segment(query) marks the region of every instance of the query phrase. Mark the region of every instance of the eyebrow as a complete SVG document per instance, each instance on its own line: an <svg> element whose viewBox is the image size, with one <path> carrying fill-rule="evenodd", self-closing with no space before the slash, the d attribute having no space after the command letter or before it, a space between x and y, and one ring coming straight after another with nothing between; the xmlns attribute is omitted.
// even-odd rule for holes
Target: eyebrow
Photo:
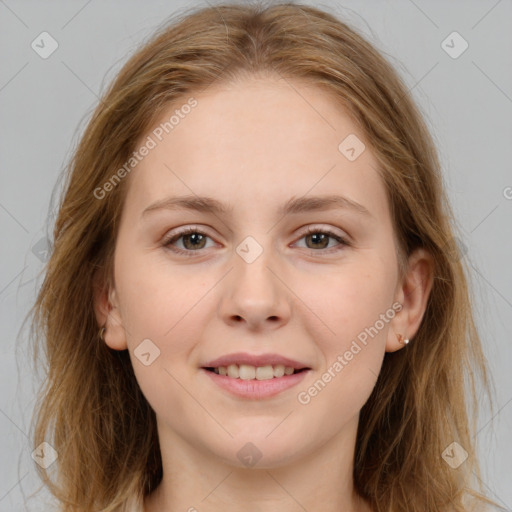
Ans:
<svg viewBox="0 0 512 512"><path fill-rule="evenodd" d="M292 198L279 208L277 213L279 217L288 215L314 211L322 211L336 209L347 209L363 215L367 217L374 217L366 207L346 197L337 195L326 195L322 196L314 196L308 197ZM157 201L146 208L142 213L142 217L153 211L164 209L174 210L181 209L191 210L222 215L229 215L233 213L233 207L225 204L211 197L191 195L176 197L170 197Z"/></svg>

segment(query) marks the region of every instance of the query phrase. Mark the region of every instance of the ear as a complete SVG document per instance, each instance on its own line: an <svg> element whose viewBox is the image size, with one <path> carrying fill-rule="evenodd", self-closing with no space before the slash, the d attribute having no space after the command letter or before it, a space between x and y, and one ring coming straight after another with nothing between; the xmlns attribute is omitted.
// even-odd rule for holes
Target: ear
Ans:
<svg viewBox="0 0 512 512"><path fill-rule="evenodd" d="M425 312L428 300L433 284L433 277L435 265L434 260L431 254L422 248L414 251L409 257L407 273L403 280L398 286L395 300L402 304L402 308L395 316L391 322L386 344L386 352L393 352L406 346L399 342L397 337L400 333L404 339L411 340L417 332Z"/></svg>
<svg viewBox="0 0 512 512"><path fill-rule="evenodd" d="M98 324L98 332L101 327L106 327L103 336L104 341L111 349L118 350L122 350L127 349L126 333L123 325L116 293L114 285L112 285L98 273L94 276L94 296L93 301L95 314Z"/></svg>

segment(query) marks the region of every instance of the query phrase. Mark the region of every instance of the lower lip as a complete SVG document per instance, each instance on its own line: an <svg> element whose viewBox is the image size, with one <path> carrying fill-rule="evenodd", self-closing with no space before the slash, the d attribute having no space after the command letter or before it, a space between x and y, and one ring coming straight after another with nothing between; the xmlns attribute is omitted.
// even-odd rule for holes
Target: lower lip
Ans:
<svg viewBox="0 0 512 512"><path fill-rule="evenodd" d="M206 373L212 380L216 384L223 389L239 397L254 399L260 399L272 397L282 392L295 386L304 379L309 370L304 370L298 373L281 377L264 380L246 380L220 375L208 370L201 368L202 372Z"/></svg>

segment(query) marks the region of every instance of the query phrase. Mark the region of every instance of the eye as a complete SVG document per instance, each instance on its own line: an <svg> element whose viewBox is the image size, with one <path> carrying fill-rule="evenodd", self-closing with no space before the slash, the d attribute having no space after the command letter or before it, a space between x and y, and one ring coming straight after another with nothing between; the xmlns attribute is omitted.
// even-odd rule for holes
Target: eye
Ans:
<svg viewBox="0 0 512 512"><path fill-rule="evenodd" d="M206 238L210 238L207 234L196 228L189 227L165 239L162 243L162 245L179 254L183 254L188 256L192 256L192 253L204 248ZM171 246L181 238L183 239L185 250L174 247Z"/></svg>
<svg viewBox="0 0 512 512"><path fill-rule="evenodd" d="M176 253L188 256L193 256L193 253L205 248L206 239L210 237L205 233L198 229L193 227L189 227L164 239L162 245L167 248ZM330 238L337 241L339 246L350 246L349 242L339 235L330 230L311 227L300 237L312 242L312 247L305 247L313 250L313 252L319 252L315 249L326 252L334 252L341 249L337 246L326 251ZM181 249L174 246L175 243L183 237L183 245L185 249Z"/></svg>
<svg viewBox="0 0 512 512"><path fill-rule="evenodd" d="M306 242L311 241L313 245L306 248L311 249L316 249L325 250L329 243L329 238L333 239L337 241L339 246L349 246L349 242L339 235L327 229L318 228L314 227L309 227L307 231L302 235L301 239L304 238ZM340 250L340 247L332 248L325 252L334 252Z"/></svg>

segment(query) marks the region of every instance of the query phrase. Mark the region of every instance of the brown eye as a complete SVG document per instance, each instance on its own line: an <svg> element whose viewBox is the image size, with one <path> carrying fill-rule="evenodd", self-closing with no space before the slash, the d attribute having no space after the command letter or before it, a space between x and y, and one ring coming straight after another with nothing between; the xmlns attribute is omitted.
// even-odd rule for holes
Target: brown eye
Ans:
<svg viewBox="0 0 512 512"><path fill-rule="evenodd" d="M312 242L313 246L309 248L318 248L323 249L327 248L329 244L329 240L330 236L324 233L312 233L314 234L306 235L305 237L306 241L310 240Z"/></svg>
<svg viewBox="0 0 512 512"><path fill-rule="evenodd" d="M175 253L191 256L205 248L207 239L212 239L207 234L197 229L192 227L177 233L165 239L162 245ZM307 232L303 234L301 238L306 240L306 248L316 252L335 252L346 246L351 245L346 240L337 234L329 230L316 228L309 228ZM330 239L334 239L339 245L329 248ZM175 244L182 238L183 248L176 247Z"/></svg>
<svg viewBox="0 0 512 512"><path fill-rule="evenodd" d="M205 248L206 240L211 237L195 228L187 228L187 229L175 234L169 238L165 239L162 245L179 254L193 255L192 253ZM183 245L184 249L174 247L174 245L179 239L183 239Z"/></svg>
<svg viewBox="0 0 512 512"><path fill-rule="evenodd" d="M183 238L183 245L188 249L199 249L204 248L204 243L206 239L205 236L199 233L194 233L190 234L182 235L180 238Z"/></svg>
<svg viewBox="0 0 512 512"><path fill-rule="evenodd" d="M329 230L315 228L309 228L307 232L301 237L306 240L306 248L314 250L318 250L323 251L328 250L329 239L333 239L337 241L339 246L347 246L351 245L344 239L337 234ZM331 248L335 251L340 248L335 246Z"/></svg>

